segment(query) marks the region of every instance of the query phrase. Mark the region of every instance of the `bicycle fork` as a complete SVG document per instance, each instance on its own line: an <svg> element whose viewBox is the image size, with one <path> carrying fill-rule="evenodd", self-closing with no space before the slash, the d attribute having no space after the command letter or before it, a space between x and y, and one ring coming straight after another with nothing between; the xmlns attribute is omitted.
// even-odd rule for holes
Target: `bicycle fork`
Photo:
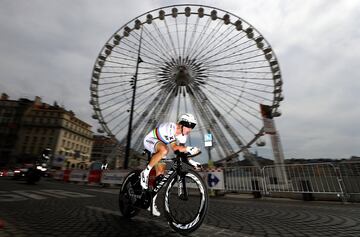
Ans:
<svg viewBox="0 0 360 237"><path fill-rule="evenodd" d="M178 197L182 200L186 201L188 200L188 196L186 184L185 179L185 174L181 174L179 175L178 184Z"/></svg>

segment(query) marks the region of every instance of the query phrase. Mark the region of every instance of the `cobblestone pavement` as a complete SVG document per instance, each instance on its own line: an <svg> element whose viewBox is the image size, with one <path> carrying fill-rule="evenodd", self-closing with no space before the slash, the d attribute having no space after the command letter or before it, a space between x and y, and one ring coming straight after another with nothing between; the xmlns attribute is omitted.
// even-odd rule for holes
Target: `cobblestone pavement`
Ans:
<svg viewBox="0 0 360 237"><path fill-rule="evenodd" d="M0 183L0 236L122 236L180 236L169 227L163 217L153 217L145 210L132 220L127 220L123 218L118 210L117 197L118 189L92 187L84 185L43 181L36 185L26 185L25 183L1 178ZM310 202L286 200L278 201L246 199L220 197L211 199L207 217L202 226L189 236L312 236L360 236L360 204L345 204L334 202Z"/></svg>

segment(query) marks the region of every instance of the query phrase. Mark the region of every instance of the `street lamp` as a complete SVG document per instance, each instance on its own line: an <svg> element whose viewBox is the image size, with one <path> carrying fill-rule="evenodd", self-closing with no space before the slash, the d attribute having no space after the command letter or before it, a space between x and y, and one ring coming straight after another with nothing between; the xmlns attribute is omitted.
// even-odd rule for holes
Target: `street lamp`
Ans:
<svg viewBox="0 0 360 237"><path fill-rule="evenodd" d="M133 92L131 106L130 113L129 126L127 138L127 143L125 153L124 165L124 169L127 169L128 167L130 151L131 143L132 128L132 124L134 109L135 100L136 92L136 88L137 80L139 65L142 61L143 62L140 56L141 47L142 39L143 27L141 27L140 39L139 42L138 55L137 59L136 70L133 79Z"/></svg>

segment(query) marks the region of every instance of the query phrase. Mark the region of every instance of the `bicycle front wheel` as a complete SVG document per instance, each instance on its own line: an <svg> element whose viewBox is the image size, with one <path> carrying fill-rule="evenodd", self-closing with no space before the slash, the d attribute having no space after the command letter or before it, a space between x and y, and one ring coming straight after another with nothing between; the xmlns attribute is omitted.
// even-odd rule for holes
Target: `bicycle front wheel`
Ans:
<svg viewBox="0 0 360 237"><path fill-rule="evenodd" d="M189 234L199 228L203 221L208 208L208 196L207 187L200 175L196 172L190 169L182 178L179 174L174 176L169 182L166 188L165 195L165 215L171 228L172 228L179 233L184 234Z"/></svg>

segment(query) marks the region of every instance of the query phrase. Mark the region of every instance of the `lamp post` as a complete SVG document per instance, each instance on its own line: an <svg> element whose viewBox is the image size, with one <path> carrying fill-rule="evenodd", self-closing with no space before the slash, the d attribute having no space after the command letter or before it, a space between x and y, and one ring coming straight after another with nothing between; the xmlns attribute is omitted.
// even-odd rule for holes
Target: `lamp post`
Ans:
<svg viewBox="0 0 360 237"><path fill-rule="evenodd" d="M136 92L137 77L138 73L139 65L142 61L143 62L141 58L140 57L141 46L142 40L143 27L141 27L141 30L139 44L137 61L135 74L133 78L133 91L131 107L130 112L129 126L127 138L127 143L125 153L124 165L124 169L127 169L128 167L130 152L131 143L132 129L132 124L134 109L135 100Z"/></svg>

